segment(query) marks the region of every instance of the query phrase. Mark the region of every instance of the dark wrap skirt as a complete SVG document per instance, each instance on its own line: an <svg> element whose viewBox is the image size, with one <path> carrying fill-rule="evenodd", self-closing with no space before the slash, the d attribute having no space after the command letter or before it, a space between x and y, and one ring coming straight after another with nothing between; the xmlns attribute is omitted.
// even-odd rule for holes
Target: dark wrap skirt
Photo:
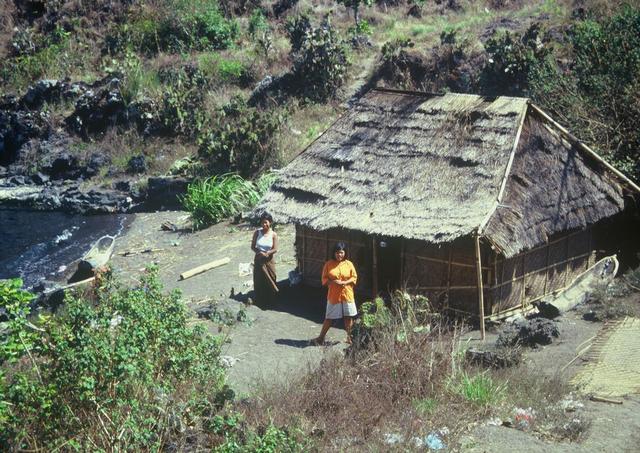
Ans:
<svg viewBox="0 0 640 453"><path fill-rule="evenodd" d="M276 283L277 279L276 274L276 270L273 255L266 257L256 253L254 260L253 276L254 284L254 288L256 303L263 304L272 304L275 296L279 291Z"/></svg>

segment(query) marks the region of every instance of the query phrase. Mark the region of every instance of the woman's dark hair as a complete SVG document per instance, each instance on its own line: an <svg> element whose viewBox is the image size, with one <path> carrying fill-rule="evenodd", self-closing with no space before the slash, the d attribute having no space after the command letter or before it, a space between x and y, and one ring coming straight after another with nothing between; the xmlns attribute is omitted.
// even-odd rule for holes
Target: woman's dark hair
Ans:
<svg viewBox="0 0 640 453"><path fill-rule="evenodd" d="M339 251L345 251L345 256L347 252L347 247L345 243L343 242L338 242L334 245L333 252L332 251L334 257L335 255L335 253Z"/></svg>
<svg viewBox="0 0 640 453"><path fill-rule="evenodd" d="M271 215L267 212L263 212L260 218L260 221L265 220L265 219L269 221L272 225L273 223L273 219Z"/></svg>

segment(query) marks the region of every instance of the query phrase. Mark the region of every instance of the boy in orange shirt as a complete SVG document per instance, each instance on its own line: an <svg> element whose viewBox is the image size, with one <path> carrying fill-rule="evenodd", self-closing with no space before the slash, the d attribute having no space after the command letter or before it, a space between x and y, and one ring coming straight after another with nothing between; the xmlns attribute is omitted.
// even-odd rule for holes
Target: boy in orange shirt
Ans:
<svg viewBox="0 0 640 453"><path fill-rule="evenodd" d="M312 344L319 345L323 345L326 334L331 326L333 320L343 318L346 332L347 332L347 343L351 343L351 329L353 322L353 318L357 313L354 295L354 287L357 281L357 274L352 262L346 259L346 245L342 242L338 242L333 249L333 258L325 263L322 273L322 284L328 286L327 303L326 312L320 335L311 341Z"/></svg>

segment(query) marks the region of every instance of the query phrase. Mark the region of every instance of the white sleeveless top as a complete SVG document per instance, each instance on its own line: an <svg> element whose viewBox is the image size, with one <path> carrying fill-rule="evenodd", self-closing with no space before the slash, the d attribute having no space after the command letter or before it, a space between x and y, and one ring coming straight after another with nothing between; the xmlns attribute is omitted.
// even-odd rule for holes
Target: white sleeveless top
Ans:
<svg viewBox="0 0 640 453"><path fill-rule="evenodd" d="M257 231L258 234L256 242L256 248L261 252L266 252L270 251L273 247L273 231L271 230L266 234L263 233L261 229Z"/></svg>

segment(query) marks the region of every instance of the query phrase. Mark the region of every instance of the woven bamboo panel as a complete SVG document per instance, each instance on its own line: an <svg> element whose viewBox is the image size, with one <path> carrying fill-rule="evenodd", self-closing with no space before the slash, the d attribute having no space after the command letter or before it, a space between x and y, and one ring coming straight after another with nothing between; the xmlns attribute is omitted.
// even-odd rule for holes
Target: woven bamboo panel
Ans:
<svg viewBox="0 0 640 453"><path fill-rule="evenodd" d="M524 254L524 273L527 274L531 272L536 271L543 269L547 267L547 254L548 252L547 247L543 247Z"/></svg>
<svg viewBox="0 0 640 453"><path fill-rule="evenodd" d="M567 251L566 246L567 248L566 238L555 242L549 245L548 250L549 248L549 259L548 264L550 265L562 262L567 259Z"/></svg>
<svg viewBox="0 0 640 453"><path fill-rule="evenodd" d="M521 276L523 271L522 258L521 256L515 256L515 257L507 259L503 262L503 271L502 278L505 282Z"/></svg>
<svg viewBox="0 0 640 453"><path fill-rule="evenodd" d="M583 256L585 257L580 257L570 261L567 265L566 271L567 275L567 283L571 282L578 276L584 272L587 268L589 256Z"/></svg>
<svg viewBox="0 0 640 453"><path fill-rule="evenodd" d="M589 252L591 230L586 230L584 231L578 232L568 237L568 258L583 255Z"/></svg>
<svg viewBox="0 0 640 453"><path fill-rule="evenodd" d="M408 286L433 287L446 287L447 283L448 265L443 263L423 260L412 256L405 256L404 267L404 278Z"/></svg>
<svg viewBox="0 0 640 453"><path fill-rule="evenodd" d="M449 295L448 307L450 308L468 313L478 313L478 291L473 289L451 289Z"/></svg>
<svg viewBox="0 0 640 453"><path fill-rule="evenodd" d="M545 287L547 271L543 269L544 270L537 271L530 274L526 275L525 280L525 300L529 301L545 294Z"/></svg>
<svg viewBox="0 0 640 453"><path fill-rule="evenodd" d="M451 286L477 286L478 278L476 269L469 267L464 267L452 265L451 268Z"/></svg>
<svg viewBox="0 0 640 453"><path fill-rule="evenodd" d="M547 271L547 293L551 292L564 287L567 281L566 278L566 273L567 263L562 263L557 265L549 267Z"/></svg>
<svg viewBox="0 0 640 453"><path fill-rule="evenodd" d="M321 285L321 274L324 263L320 261L311 261L307 260L304 265L304 269L303 276L305 284L316 287Z"/></svg>
<svg viewBox="0 0 640 453"><path fill-rule="evenodd" d="M495 313L521 305L521 303L523 280L518 280L513 282L503 285L500 292L499 299L493 301L492 308L492 312Z"/></svg>

